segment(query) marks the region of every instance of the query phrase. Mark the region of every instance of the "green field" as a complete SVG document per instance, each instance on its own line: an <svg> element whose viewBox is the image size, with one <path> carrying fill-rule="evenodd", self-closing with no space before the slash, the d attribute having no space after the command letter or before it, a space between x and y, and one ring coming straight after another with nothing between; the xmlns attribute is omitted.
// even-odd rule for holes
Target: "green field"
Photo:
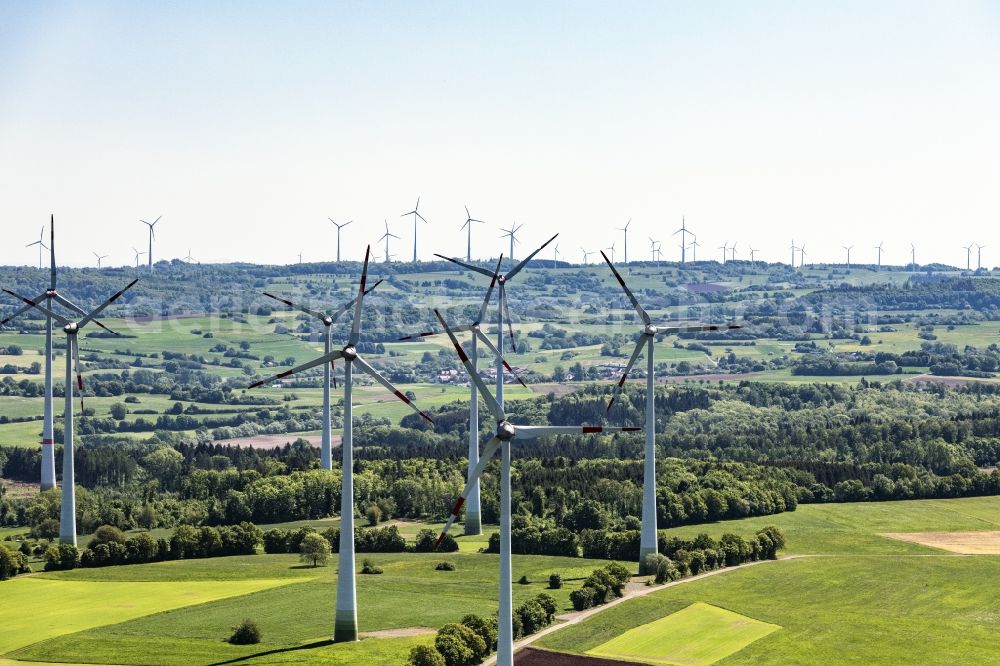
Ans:
<svg viewBox="0 0 1000 666"><path fill-rule="evenodd" d="M992 556L962 556L878 536L887 531L996 530L1000 514L1000 497L949 500L800 506L797 511L772 517L667 530L668 534L685 537L704 531L716 536L727 531L744 533L766 524L779 524L788 536L788 552L799 557L747 567L667 588L622 604L539 640L540 648L584 654L636 627L657 621L695 603L709 604L783 628L718 661L718 665L757 664L982 664L995 662L999 652L994 638L1000 627L993 586L983 584L1000 576L1000 558Z"/></svg>
<svg viewBox="0 0 1000 666"><path fill-rule="evenodd" d="M588 651L591 655L616 659L635 660L656 664L683 666L708 666L779 629L776 625L764 623L728 610L700 602L696 602L659 620L629 630L611 640Z"/></svg>

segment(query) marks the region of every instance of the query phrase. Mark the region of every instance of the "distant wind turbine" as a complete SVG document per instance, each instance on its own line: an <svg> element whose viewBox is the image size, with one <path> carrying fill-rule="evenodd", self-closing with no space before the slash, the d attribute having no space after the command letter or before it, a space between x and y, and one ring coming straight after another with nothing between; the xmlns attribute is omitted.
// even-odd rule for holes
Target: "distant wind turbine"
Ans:
<svg viewBox="0 0 1000 666"><path fill-rule="evenodd" d="M967 253L967 262L966 271L971 270L971 252L972 246L971 244L968 246L962 246L962 249L965 249Z"/></svg>
<svg viewBox="0 0 1000 666"><path fill-rule="evenodd" d="M847 256L846 264L848 272L851 268L851 262L850 255L853 245L851 246L842 246L842 248L846 250Z"/></svg>
<svg viewBox="0 0 1000 666"><path fill-rule="evenodd" d="M100 255L96 252L92 252L96 258L97 260L97 268L100 269L101 267L101 263L103 259L108 257L110 255Z"/></svg>
<svg viewBox="0 0 1000 666"><path fill-rule="evenodd" d="M680 247L682 251L681 258L681 262L683 265L686 261L686 248L688 244L686 239L689 234L693 236L695 235L693 233L686 229L686 221L684 216L682 216L682 226L672 234L675 235L681 233L681 242Z"/></svg>
<svg viewBox="0 0 1000 666"><path fill-rule="evenodd" d="M628 221L623 228L618 228L619 231L623 231L624 235L624 256L623 265L627 265L628 263L627 245L628 229L631 223L632 219L630 217Z"/></svg>
<svg viewBox="0 0 1000 666"><path fill-rule="evenodd" d="M911 271L916 273L915 250L915 245L911 242Z"/></svg>
<svg viewBox="0 0 1000 666"><path fill-rule="evenodd" d="M723 255L723 259L722 264L726 263L728 255L728 241L725 241L723 246L716 248L722 250Z"/></svg>
<svg viewBox="0 0 1000 666"><path fill-rule="evenodd" d="M152 223L142 220L139 221L147 225L149 229L149 242L147 258L149 271L152 272L153 268L153 264L152 245L155 238L155 232L154 228L162 216L158 216Z"/></svg>
<svg viewBox="0 0 1000 666"><path fill-rule="evenodd" d="M560 254L559 249L559 245L557 244L554 248L553 253L554 251L553 268L554 270L557 266L558 258Z"/></svg>
<svg viewBox="0 0 1000 666"><path fill-rule="evenodd" d="M612 243L610 247L606 248L610 253L612 257L612 261L614 260L615 252L615 243Z"/></svg>
<svg viewBox="0 0 1000 666"><path fill-rule="evenodd" d="M975 243L977 250L977 271L981 269L981 250L987 246Z"/></svg>
<svg viewBox="0 0 1000 666"><path fill-rule="evenodd" d="M799 248L795 244L793 239L790 248L791 246L791 268L795 269L795 253Z"/></svg>
<svg viewBox="0 0 1000 666"><path fill-rule="evenodd" d="M133 250L135 254L135 262L136 262L135 266L138 270L139 266L139 258L147 253L145 252L141 252L136 249L138 248L133 247Z"/></svg>
<svg viewBox="0 0 1000 666"><path fill-rule="evenodd" d="M349 221L345 223L338 223L331 218L327 218L337 229L337 242L336 261L339 262L341 261L341 253L340 255L341 242L340 233L342 229L347 226L353 222L353 220Z"/></svg>
<svg viewBox="0 0 1000 666"><path fill-rule="evenodd" d="M484 221L478 219L472 218L467 206L465 206L467 217L466 221L460 229L467 229L467 252L466 261L471 263L471 231L473 223L484 223Z"/></svg>
<svg viewBox="0 0 1000 666"><path fill-rule="evenodd" d="M401 215L401 218L412 214L414 227L413 234L413 256L412 260L415 264L417 261L417 223L418 219L426 224L427 220L419 213L419 209L420 197L418 196L414 209Z"/></svg>
<svg viewBox="0 0 1000 666"><path fill-rule="evenodd" d="M583 266L588 264L588 257L594 253L586 251L582 246L580 249L582 253L583 262Z"/></svg>
<svg viewBox="0 0 1000 666"><path fill-rule="evenodd" d="M510 238L510 252L509 256L512 262L514 258L514 247L516 242L517 244L516 234L523 225L516 225L516 221L509 230L501 227L501 230L505 232L500 237L502 238L506 236Z"/></svg>
<svg viewBox="0 0 1000 666"><path fill-rule="evenodd" d="M736 261L737 244L735 241L733 245L730 249L731 251L732 261Z"/></svg>
<svg viewBox="0 0 1000 666"><path fill-rule="evenodd" d="M754 267L755 265L755 254L759 251L750 247L750 249L748 250L750 257L751 266Z"/></svg>
<svg viewBox="0 0 1000 666"><path fill-rule="evenodd" d="M47 245L44 242L44 238L45 226L43 225L41 229L39 240L33 242L26 245L25 247L31 247L37 245L39 248L39 263L38 268L42 269L43 254L43 250L49 249Z"/></svg>
<svg viewBox="0 0 1000 666"><path fill-rule="evenodd" d="M805 256L806 258L805 243L799 247L800 255L800 268L805 268Z"/></svg>
<svg viewBox="0 0 1000 666"><path fill-rule="evenodd" d="M389 242L390 238L400 239L399 237L389 232L387 221L385 219L385 233L377 240L384 241L384 255L385 257L384 262L389 263L393 255L390 254L389 247Z"/></svg>
<svg viewBox="0 0 1000 666"><path fill-rule="evenodd" d="M696 250L701 245L697 241L696 237L689 246L692 250L692 261L697 263Z"/></svg>
<svg viewBox="0 0 1000 666"><path fill-rule="evenodd" d="M873 248L877 250L877 271L880 271L881 265L881 258L883 251L883 243L881 240L878 245Z"/></svg>
<svg viewBox="0 0 1000 666"><path fill-rule="evenodd" d="M191 253L191 249L189 247L189 251L187 255L184 259L187 263L194 263L195 261Z"/></svg>

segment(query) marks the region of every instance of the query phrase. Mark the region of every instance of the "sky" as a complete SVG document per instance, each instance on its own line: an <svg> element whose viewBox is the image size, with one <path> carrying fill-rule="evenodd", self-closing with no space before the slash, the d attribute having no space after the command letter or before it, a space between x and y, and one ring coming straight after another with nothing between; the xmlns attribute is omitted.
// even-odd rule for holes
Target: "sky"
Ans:
<svg viewBox="0 0 1000 666"><path fill-rule="evenodd" d="M918 261L964 265L969 242L983 243L983 265L1000 265L1000 3L994 1L705 2L45 2L0 4L0 265L37 263L36 248L24 248L55 213L60 264L94 265L93 251L108 256L104 265L129 265L148 240L141 220L161 217L153 257L272 263L333 260L337 234L327 218L354 223L343 231L342 258L359 259L389 224L396 259L410 260L414 225L402 216L420 198L419 258L465 254L464 206L487 223L473 228L473 256L486 258L508 250L499 228L523 223L515 255L522 256L557 231L562 259L581 261L582 249L623 248L622 226L630 219L628 257L650 258L650 237L661 240L665 259L679 259L675 230L683 218L699 238L698 258L721 258L723 244L736 242L738 259L754 246L759 259L788 262L791 242L806 246L807 262L844 261L843 245L854 245L853 261L874 262L876 244L884 241L886 263L908 263L912 241Z"/></svg>

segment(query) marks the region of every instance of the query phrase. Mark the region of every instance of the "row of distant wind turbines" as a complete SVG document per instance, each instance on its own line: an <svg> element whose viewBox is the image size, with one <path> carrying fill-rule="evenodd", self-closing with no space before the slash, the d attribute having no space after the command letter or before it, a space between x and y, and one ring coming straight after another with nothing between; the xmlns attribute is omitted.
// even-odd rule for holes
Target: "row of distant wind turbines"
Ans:
<svg viewBox="0 0 1000 666"><path fill-rule="evenodd" d="M687 264L687 250L691 251L691 261L697 261L697 249L701 247L696 234L686 227L686 219L682 216L682 224L672 235L680 235L680 264ZM148 227L148 250L144 252L133 247L136 269L142 256L147 256L148 271L153 272L153 242L155 238L155 226L163 217L159 216L152 222L138 220ZM404 213L400 217L412 216L413 232L412 261L418 262L418 222L429 223L419 211L420 196L412 210ZM465 205L466 218L460 229L467 232L466 262L472 262L472 224L486 224L481 220L473 217ZM385 232L375 241L384 244L383 261L389 263L397 256L390 252L390 239L400 240L400 236L390 232L388 220L384 220ZM508 258L513 261L515 245L520 243L516 235L524 226L515 222L508 228L501 227L501 238L509 238ZM806 244L796 245L794 239L791 244L791 267L795 269L797 258L799 268L806 265ZM986 246L973 241L967 246L961 246L966 252L966 270L971 270L972 249L976 248L977 270L982 269L981 252ZM587 265L591 256L607 251L613 263L616 258L616 240L609 247L593 251L581 247L582 264ZM734 242L730 247L728 240L716 249L722 251L722 264L737 260L738 242ZM331 218L327 219L336 227L336 261L341 261L341 233L353 220L340 223ZM651 261L655 263L664 259L662 241L649 237ZM631 217L624 226L615 230L623 232L623 264L628 264L628 234L632 221ZM45 227L43 225L39 239L25 246L39 246L39 270L43 263ZM876 252L876 269L880 270L885 244L881 241L873 248ZM846 265L849 270L852 264L851 253L855 246L841 246L846 253ZM747 252L751 265L756 264L756 254L761 251L748 245ZM915 245L911 243L910 269L915 271L917 267ZM110 256L93 252L97 262L97 268L101 268L102 261ZM561 254L557 243L553 249L553 265L557 263ZM191 264L195 261L189 249L184 261ZM299 252L298 263L303 263L303 254Z"/></svg>
<svg viewBox="0 0 1000 666"><path fill-rule="evenodd" d="M416 339L445 332L470 377L470 414L467 482L440 536L439 544L466 505L466 534L481 533L479 481L491 459L499 453L501 461L499 614L497 663L506 666L513 664L510 455L511 441L558 435L640 431L638 427L514 425L504 409L504 371L515 374L503 355L505 322L514 341L506 286L538 253L558 237L558 233L504 274L500 272L502 254L493 271L442 255L437 256L491 279L477 317L471 324L451 328L438 310L433 311L442 329L420 333L402 339ZM432 424L433 420L358 354L364 297L379 285L366 286L371 246L366 251L357 297L332 313L315 311L269 293L265 295L321 320L326 328L324 354L304 364L249 385L250 389L320 365L324 366L322 469L332 469L330 396L329 389L333 362L344 360L341 533L334 641L355 641L358 637L354 539L352 384L355 365ZM73 369L82 404L83 378L80 367L78 333L91 322L114 333L96 317L139 281L135 279L88 314L58 294L53 221L50 231L50 279L48 288L33 300L6 289L2 290L26 304L1 322L0 326L34 307L47 317L45 412L43 443L42 488L55 486L52 430L51 321L61 324L67 339L64 421L63 491L61 501L60 542L76 544L73 408ZM656 552L655 444L653 343L656 338L670 334L740 327L714 325L664 328L655 326L609 258L600 253L643 322L643 331L607 406L609 412L638 357L646 350L647 361L645 429L646 437L641 542L641 557ZM478 373L478 342L482 342L496 359L496 389L491 393ZM479 396L496 421L496 432L479 455ZM349 337L342 349L332 349L332 324L352 308L354 314ZM495 346L481 329L494 291L497 295L497 341ZM454 334L465 331L472 332L471 355L466 353ZM70 316L53 311L53 302L71 310Z"/></svg>

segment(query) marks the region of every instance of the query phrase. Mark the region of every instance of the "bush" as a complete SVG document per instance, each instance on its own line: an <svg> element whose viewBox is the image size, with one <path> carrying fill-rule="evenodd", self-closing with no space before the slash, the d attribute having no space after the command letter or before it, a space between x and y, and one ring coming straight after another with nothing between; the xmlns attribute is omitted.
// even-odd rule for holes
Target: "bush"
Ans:
<svg viewBox="0 0 1000 666"><path fill-rule="evenodd" d="M256 644L260 642L262 638L261 631L255 622L250 619L244 619L234 630L228 642L235 645L243 645Z"/></svg>
<svg viewBox="0 0 1000 666"><path fill-rule="evenodd" d="M552 573L549 577L549 589L560 589L562 586L562 576L558 573Z"/></svg>
<svg viewBox="0 0 1000 666"><path fill-rule="evenodd" d="M0 545L0 581L10 578L23 573L30 573L30 568L28 564L27 558L23 553L15 551L10 551L5 545Z"/></svg>
<svg viewBox="0 0 1000 666"><path fill-rule="evenodd" d="M414 552L434 552L438 536L433 530L427 529L423 529L418 532L415 540L414 547ZM446 534L440 545L437 547L436 551L446 553L458 551L458 544L452 535Z"/></svg>
<svg viewBox="0 0 1000 666"><path fill-rule="evenodd" d="M428 646L417 646L411 649L408 663L412 666L447 666L445 659L434 647Z"/></svg>
<svg viewBox="0 0 1000 666"><path fill-rule="evenodd" d="M548 624L546 611L537 600L529 600L515 609L515 614L520 618L522 625L522 629L525 634L530 634L534 633Z"/></svg>
<svg viewBox="0 0 1000 666"><path fill-rule="evenodd" d="M558 610L558 606L556 600L550 595L546 593L540 593L536 598L536 600L546 612L547 618L547 624L551 623L554 619L555 615Z"/></svg>
<svg viewBox="0 0 1000 666"><path fill-rule="evenodd" d="M90 544L87 546L113 542L124 545L128 538L124 532L117 527L110 525L102 525L94 531Z"/></svg>
<svg viewBox="0 0 1000 666"><path fill-rule="evenodd" d="M483 639L489 651L495 650L498 636L498 630L496 618L487 619L473 614L469 614L462 618L461 623L472 630Z"/></svg>
<svg viewBox="0 0 1000 666"><path fill-rule="evenodd" d="M530 584L531 581L528 579L526 575L522 575L522 577L518 580L518 584L525 585Z"/></svg>
<svg viewBox="0 0 1000 666"><path fill-rule="evenodd" d="M287 536L285 532L277 529L271 529L263 534L264 552L270 554L287 553L288 549Z"/></svg>
<svg viewBox="0 0 1000 666"><path fill-rule="evenodd" d="M379 507L375 503L368 506L366 512L366 516L369 526L377 526L382 517L382 513Z"/></svg>
<svg viewBox="0 0 1000 666"><path fill-rule="evenodd" d="M574 610L579 611L585 610L592 607L594 604L595 593L593 589L588 587L584 587L579 589L575 590L570 593L570 600L573 606Z"/></svg>
<svg viewBox="0 0 1000 666"><path fill-rule="evenodd" d="M44 567L45 571L64 570L75 569L79 563L79 552L77 548L70 544L59 544L58 546L54 545L50 545L44 555L45 563Z"/></svg>
<svg viewBox="0 0 1000 666"><path fill-rule="evenodd" d="M382 574L383 570L379 567L370 559L366 558L363 562L363 566L360 573L365 574L375 575Z"/></svg>
<svg viewBox="0 0 1000 666"><path fill-rule="evenodd" d="M46 518L32 527L29 533L31 537L38 539L54 539L59 537L59 521L52 518Z"/></svg>
<svg viewBox="0 0 1000 666"><path fill-rule="evenodd" d="M435 646L447 666L469 666L480 663L489 653L488 646L482 637L469 627L463 624L453 624L445 624L438 632L435 641Z"/></svg>
<svg viewBox="0 0 1000 666"><path fill-rule="evenodd" d="M447 561L442 561L435 566L435 570L440 571L456 571L456 566L454 563Z"/></svg>

